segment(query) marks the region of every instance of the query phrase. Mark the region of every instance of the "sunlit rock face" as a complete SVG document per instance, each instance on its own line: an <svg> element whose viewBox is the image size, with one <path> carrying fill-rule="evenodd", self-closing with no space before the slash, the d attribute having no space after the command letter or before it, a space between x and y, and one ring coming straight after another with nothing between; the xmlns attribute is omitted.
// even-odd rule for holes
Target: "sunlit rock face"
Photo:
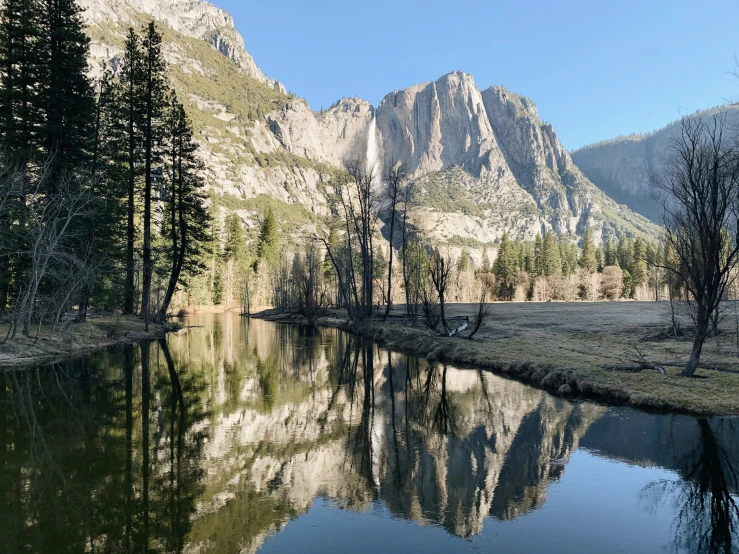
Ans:
<svg viewBox="0 0 739 554"><path fill-rule="evenodd" d="M596 237L624 233L653 233L655 229L644 219L622 209L582 175L560 142L552 125L541 121L533 101L497 86L479 92L471 75L455 71L433 82L421 84L387 95L376 109L384 160L402 161L416 179L422 192L419 225L427 234L442 242L457 238L491 242L499 240L505 232L516 238L529 239L546 230L565 236L578 237L589 227L594 228ZM449 210L455 210L453 203L437 200L446 195L467 201L476 207L474 212L460 203L454 218L444 217Z"/></svg>
<svg viewBox="0 0 739 554"><path fill-rule="evenodd" d="M276 81L265 76L245 49L243 37L235 28L232 17L225 11L207 2L200 0L107 0L103 2L92 0L80 0L79 5L84 8L84 15L88 22L115 27L138 27L141 22L141 15L147 16L188 37L204 40L229 59L233 61L251 77L273 88L277 87L284 91L284 87ZM113 48L103 40L94 40L93 60L96 53L113 52Z"/></svg>
<svg viewBox="0 0 739 554"><path fill-rule="evenodd" d="M552 126L540 120L532 101L495 86L481 92L471 76L460 71L387 95L376 109L364 99L344 98L325 110L287 92L280 83L264 75L246 49L229 13L200 0L113 0L107 3L82 0L91 38L90 72L97 77L105 66L118 68L128 27L138 28L154 19L165 33L164 54L170 66L170 80L192 116L208 185L219 194L247 200L264 195L320 215L328 215L333 176L349 162L366 162L368 146L377 145L375 169L379 181L387 163L402 161L423 190L412 222L437 243L494 243L506 232L514 238L531 239L546 229L577 241L587 227L594 228L596 237L616 234L653 235L657 228L609 199L579 172L561 145ZM255 226L259 214L248 204L236 210L247 225ZM375 141L368 141L370 125L376 125Z"/></svg>

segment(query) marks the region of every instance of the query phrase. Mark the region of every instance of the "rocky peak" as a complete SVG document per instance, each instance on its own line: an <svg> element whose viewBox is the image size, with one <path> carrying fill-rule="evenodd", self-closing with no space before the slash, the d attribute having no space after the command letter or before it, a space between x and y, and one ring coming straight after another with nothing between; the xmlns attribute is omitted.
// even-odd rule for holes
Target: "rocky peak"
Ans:
<svg viewBox="0 0 739 554"><path fill-rule="evenodd" d="M245 48L243 38L236 29L232 18L227 12L203 0L80 0L80 5L85 9L84 14L89 24L97 24L108 25L112 23L122 26L138 26L137 14L144 14L186 36L204 40L238 65L251 77L273 88L278 88L284 93L284 87L278 82L265 76L261 71ZM108 45L93 44L93 52L99 52Z"/></svg>
<svg viewBox="0 0 739 554"><path fill-rule="evenodd" d="M386 159L396 159L406 163L410 172L418 175L459 165L476 177L498 168L502 162L492 129L486 115L482 97L471 75L458 71L443 76L434 82L424 83L387 95L377 109L377 126L382 138L382 148Z"/></svg>

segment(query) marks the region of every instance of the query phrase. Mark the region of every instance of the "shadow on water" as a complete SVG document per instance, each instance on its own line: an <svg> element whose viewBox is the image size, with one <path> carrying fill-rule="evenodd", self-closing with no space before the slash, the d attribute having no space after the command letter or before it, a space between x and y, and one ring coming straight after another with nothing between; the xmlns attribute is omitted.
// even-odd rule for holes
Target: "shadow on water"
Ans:
<svg viewBox="0 0 739 554"><path fill-rule="evenodd" d="M665 515L674 523L661 544L676 552L731 552L737 543L739 432L737 420L649 415L626 409L570 402L484 372L459 369L398 354L333 330L320 331L224 316L201 318L201 326L154 343L116 347L75 361L0 374L0 552L25 553L254 552L321 498L335 509L361 514L379 506L394 518L414 521L457 537L476 537L500 522L521 522L544 513L554 482L580 503L598 504L585 487L568 482L566 475L586 479L582 464L611 463L660 477L642 482L633 492L634 512ZM630 486L614 476L613 488Z"/></svg>
<svg viewBox="0 0 739 554"><path fill-rule="evenodd" d="M728 435L736 439L736 419L717 420L713 425L707 418L700 418L694 421L698 428L699 437L691 449L677 461L681 480L661 480L650 483L640 492L640 498L648 509L653 511L668 503L674 508L675 515L674 528L674 550L700 553L732 553L739 544L738 538L739 507L734 496L737 491L737 475L736 460L722 444L721 437Z"/></svg>

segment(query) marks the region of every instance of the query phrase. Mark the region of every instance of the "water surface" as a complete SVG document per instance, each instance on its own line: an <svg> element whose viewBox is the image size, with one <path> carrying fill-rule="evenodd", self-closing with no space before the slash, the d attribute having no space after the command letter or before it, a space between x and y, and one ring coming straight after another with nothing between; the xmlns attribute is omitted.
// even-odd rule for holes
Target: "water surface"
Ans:
<svg viewBox="0 0 739 554"><path fill-rule="evenodd" d="M314 330L224 315L190 318L191 328L163 342L113 348L70 362L0 374L0 553L196 553L359 552L731 552L738 549L736 496L739 461L739 425L736 419L656 415L557 398L537 389L484 372L417 360L331 330Z"/></svg>

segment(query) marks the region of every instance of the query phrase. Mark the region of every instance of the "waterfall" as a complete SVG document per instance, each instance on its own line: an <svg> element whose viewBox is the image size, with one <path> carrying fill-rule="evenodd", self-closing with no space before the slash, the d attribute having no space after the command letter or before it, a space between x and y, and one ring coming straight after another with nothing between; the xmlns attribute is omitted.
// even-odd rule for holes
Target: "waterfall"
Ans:
<svg viewBox="0 0 739 554"><path fill-rule="evenodd" d="M381 168L378 162L378 151L376 129L376 117L373 115L369 125L367 141L366 160L366 170L374 172L373 184L378 185L380 182Z"/></svg>

